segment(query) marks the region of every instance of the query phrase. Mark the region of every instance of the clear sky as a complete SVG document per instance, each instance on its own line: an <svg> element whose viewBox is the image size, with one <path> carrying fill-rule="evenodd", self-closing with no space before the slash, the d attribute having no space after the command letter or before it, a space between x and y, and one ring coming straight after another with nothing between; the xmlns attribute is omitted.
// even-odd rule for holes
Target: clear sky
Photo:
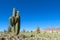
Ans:
<svg viewBox="0 0 60 40"><path fill-rule="evenodd" d="M20 14L19 14L21 17L21 30L24 29L29 30L33 30L38 26L42 29L50 26L55 27L56 26L60 26L60 1L58 0L0 0L0 32L2 29L2 32L5 28L7 31L7 27L8 29L9 23L8 19L12 14L12 8L16 8L16 10L20 11Z"/></svg>

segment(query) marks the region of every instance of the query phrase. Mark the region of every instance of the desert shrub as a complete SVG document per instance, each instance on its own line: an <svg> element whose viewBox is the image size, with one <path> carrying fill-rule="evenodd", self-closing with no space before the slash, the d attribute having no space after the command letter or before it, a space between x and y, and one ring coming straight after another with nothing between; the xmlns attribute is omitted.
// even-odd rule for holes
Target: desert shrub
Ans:
<svg viewBox="0 0 60 40"><path fill-rule="evenodd" d="M7 40L5 38L1 38L1 40Z"/></svg>
<svg viewBox="0 0 60 40"><path fill-rule="evenodd" d="M32 29L31 32L33 32Z"/></svg>
<svg viewBox="0 0 60 40"><path fill-rule="evenodd" d="M29 33L29 31L26 32Z"/></svg>
<svg viewBox="0 0 60 40"><path fill-rule="evenodd" d="M26 35L22 34L18 37L25 38L26 38Z"/></svg>
<svg viewBox="0 0 60 40"><path fill-rule="evenodd" d="M33 33L32 35L31 33L31 37L34 37Z"/></svg>
<svg viewBox="0 0 60 40"><path fill-rule="evenodd" d="M21 36L24 38L26 38L26 36L24 35Z"/></svg>
<svg viewBox="0 0 60 40"><path fill-rule="evenodd" d="M4 33L7 33L6 29L5 31L4 29Z"/></svg>
<svg viewBox="0 0 60 40"><path fill-rule="evenodd" d="M23 28L22 32L26 32L25 28L24 30Z"/></svg>

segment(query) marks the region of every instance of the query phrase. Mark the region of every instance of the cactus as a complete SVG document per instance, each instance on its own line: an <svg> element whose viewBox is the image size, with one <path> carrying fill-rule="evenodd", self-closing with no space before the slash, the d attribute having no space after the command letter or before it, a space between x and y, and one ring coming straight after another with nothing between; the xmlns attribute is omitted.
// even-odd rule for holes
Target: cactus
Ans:
<svg viewBox="0 0 60 40"><path fill-rule="evenodd" d="M36 30L38 34L39 32L40 34L40 28L38 26Z"/></svg>
<svg viewBox="0 0 60 40"><path fill-rule="evenodd" d="M16 11L14 7L13 9L13 14L9 19L10 24L13 35L14 34L18 35L20 31L20 20L19 11Z"/></svg>
<svg viewBox="0 0 60 40"><path fill-rule="evenodd" d="M11 27L9 25L8 29L8 33L11 32Z"/></svg>

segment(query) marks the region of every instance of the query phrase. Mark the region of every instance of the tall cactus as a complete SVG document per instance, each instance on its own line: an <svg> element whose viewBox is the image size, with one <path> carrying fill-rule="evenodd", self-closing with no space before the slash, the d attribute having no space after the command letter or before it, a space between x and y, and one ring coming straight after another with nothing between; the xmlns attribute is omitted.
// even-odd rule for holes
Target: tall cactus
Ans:
<svg viewBox="0 0 60 40"><path fill-rule="evenodd" d="M11 28L12 27L11 31L12 29L12 33L16 34L17 36L19 34L20 28L20 20L19 11L16 11L14 7L13 10L13 15L9 18L10 24Z"/></svg>
<svg viewBox="0 0 60 40"><path fill-rule="evenodd" d="M20 24L20 18L19 14L18 16L19 12L18 10L15 17L16 26L15 24L16 34L18 34L19 33L20 27L19 28Z"/></svg>

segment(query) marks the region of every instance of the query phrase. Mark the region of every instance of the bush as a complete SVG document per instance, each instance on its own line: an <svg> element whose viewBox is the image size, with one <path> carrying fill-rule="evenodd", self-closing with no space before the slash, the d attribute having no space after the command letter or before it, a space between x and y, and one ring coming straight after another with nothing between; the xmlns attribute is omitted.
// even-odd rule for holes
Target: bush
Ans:
<svg viewBox="0 0 60 40"><path fill-rule="evenodd" d="M32 37L34 37L33 33L31 36Z"/></svg>

